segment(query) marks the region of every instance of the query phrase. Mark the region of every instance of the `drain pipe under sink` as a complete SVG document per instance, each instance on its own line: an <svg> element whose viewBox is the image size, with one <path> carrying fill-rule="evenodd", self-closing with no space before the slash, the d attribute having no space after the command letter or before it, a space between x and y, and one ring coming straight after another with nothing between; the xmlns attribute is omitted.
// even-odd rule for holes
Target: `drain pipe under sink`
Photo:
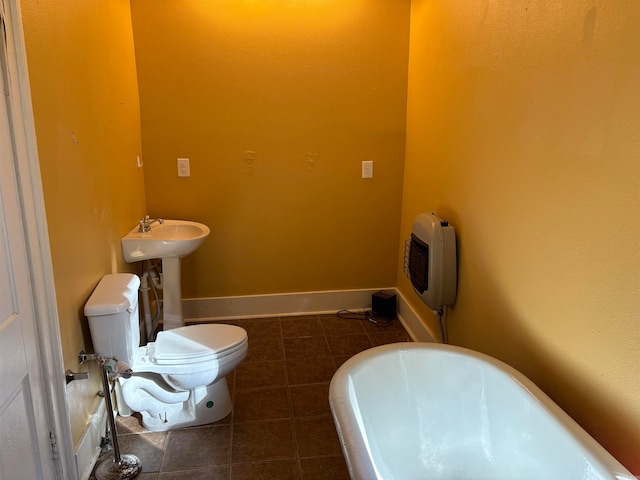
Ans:
<svg viewBox="0 0 640 480"><path fill-rule="evenodd" d="M140 286L138 289L142 297L142 308L144 311L144 324L147 337L147 342L155 341L153 333L160 320L160 312L162 303L158 297L158 292L154 289L162 290L162 273L159 275L150 268L145 266L144 270L140 278ZM157 308L155 318L151 318L151 305L149 299L149 292L153 287L157 304L156 307ZM150 279L153 285L148 284Z"/></svg>
<svg viewBox="0 0 640 480"><path fill-rule="evenodd" d="M145 270L142 275L139 290L141 293L143 305L147 343L154 340L153 336L154 326L151 314L151 310L149 298L149 292L151 288L149 286L149 281L150 274L149 270ZM152 275L150 279L154 282L154 286L159 289L162 289L161 279L156 282ZM161 305L157 305L158 310Z"/></svg>
<svg viewBox="0 0 640 480"><path fill-rule="evenodd" d="M147 341L152 341L152 324L150 307L149 296L148 275L148 271L144 271L143 276L142 274L139 290L141 292L143 304L144 316L146 333Z"/></svg>

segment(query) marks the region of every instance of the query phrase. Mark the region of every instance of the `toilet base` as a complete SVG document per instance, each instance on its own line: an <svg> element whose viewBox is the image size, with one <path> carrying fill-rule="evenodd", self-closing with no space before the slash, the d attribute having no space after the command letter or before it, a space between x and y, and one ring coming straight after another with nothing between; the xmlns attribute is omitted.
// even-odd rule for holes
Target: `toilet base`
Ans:
<svg viewBox="0 0 640 480"><path fill-rule="evenodd" d="M156 432L170 430L183 427L204 425L215 422L224 418L232 412L232 404L226 380L222 378L213 384L195 389L189 392L189 398L185 401L178 404L168 404L164 410L155 412L141 411L143 425L147 430Z"/></svg>

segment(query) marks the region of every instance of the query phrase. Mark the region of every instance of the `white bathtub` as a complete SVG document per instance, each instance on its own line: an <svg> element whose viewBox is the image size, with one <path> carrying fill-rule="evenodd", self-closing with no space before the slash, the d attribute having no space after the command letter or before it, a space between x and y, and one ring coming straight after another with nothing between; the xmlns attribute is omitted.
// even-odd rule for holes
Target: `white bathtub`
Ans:
<svg viewBox="0 0 640 480"><path fill-rule="evenodd" d="M333 377L330 388L330 404L352 480L474 479L508 480L521 479L541 480L636 479L631 474L534 384L518 371L491 357L460 347L427 343L402 343L377 347L358 354L343 364Z"/></svg>

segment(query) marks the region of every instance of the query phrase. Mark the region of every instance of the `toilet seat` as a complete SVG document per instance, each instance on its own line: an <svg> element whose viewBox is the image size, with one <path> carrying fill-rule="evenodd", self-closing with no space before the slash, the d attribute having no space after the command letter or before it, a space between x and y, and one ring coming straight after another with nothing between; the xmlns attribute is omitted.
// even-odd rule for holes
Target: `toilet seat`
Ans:
<svg viewBox="0 0 640 480"><path fill-rule="evenodd" d="M159 332L155 341L153 351L148 351L150 359L157 365L183 365L218 360L233 353L247 342L247 334L245 330L236 326L223 324L203 324L177 328Z"/></svg>
<svg viewBox="0 0 640 480"><path fill-rule="evenodd" d="M223 324L200 324L159 332L156 341L139 348L135 360L131 366L132 370L137 373L151 373L160 375L167 384L177 391L183 391L209 385L226 376L243 360L247 353L248 347L247 333L242 327Z"/></svg>

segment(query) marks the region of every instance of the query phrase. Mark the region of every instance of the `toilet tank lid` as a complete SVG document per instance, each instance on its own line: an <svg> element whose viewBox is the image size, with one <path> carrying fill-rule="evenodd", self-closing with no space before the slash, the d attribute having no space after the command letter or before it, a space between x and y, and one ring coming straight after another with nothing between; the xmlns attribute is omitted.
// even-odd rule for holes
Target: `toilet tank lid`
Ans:
<svg viewBox="0 0 640 480"><path fill-rule="evenodd" d="M140 285L140 280L136 275L128 273L106 274L98 284L85 305L84 312L85 316L89 317L114 314L123 312L137 304L138 289Z"/></svg>

